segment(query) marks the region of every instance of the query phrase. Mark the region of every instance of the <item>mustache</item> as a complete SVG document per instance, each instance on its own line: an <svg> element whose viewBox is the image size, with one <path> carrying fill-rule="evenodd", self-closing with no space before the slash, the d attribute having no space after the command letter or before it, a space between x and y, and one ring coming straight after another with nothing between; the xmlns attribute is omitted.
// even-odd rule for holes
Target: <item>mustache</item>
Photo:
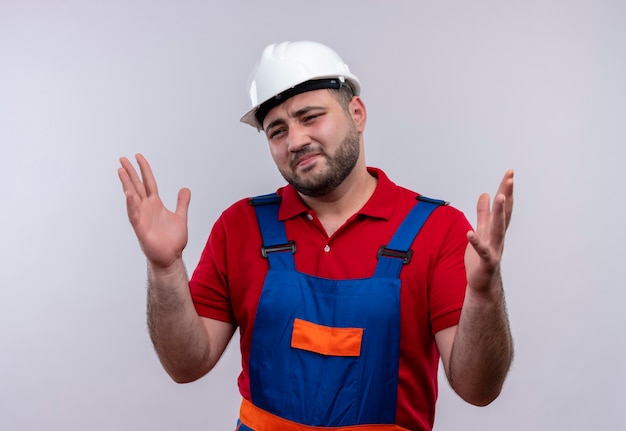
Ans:
<svg viewBox="0 0 626 431"><path fill-rule="evenodd" d="M323 156L327 156L325 152L321 147L315 146L316 147L307 146L297 151L292 153L291 158L289 164L292 169L296 167L302 159L310 154L319 154Z"/></svg>

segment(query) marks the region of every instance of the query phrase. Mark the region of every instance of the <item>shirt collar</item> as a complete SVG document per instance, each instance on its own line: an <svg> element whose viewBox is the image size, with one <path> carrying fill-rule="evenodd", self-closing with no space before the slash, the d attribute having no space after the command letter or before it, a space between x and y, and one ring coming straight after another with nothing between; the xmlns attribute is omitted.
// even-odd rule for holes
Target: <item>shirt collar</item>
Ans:
<svg viewBox="0 0 626 431"><path fill-rule="evenodd" d="M368 167L368 172L378 179L376 189L370 198L358 213L365 216L384 219L389 219L393 213L395 200L397 191L396 184L392 182L382 170L374 167ZM279 211L279 219L283 221L308 212L309 208L304 202L296 191L291 185L287 185L278 190L277 193L282 196L282 202Z"/></svg>

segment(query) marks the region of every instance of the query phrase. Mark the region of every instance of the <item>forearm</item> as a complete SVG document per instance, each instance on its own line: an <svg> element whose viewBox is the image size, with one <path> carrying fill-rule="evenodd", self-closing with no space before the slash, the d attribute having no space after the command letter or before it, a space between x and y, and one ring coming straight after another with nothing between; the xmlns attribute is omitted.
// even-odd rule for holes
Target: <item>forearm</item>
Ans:
<svg viewBox="0 0 626 431"><path fill-rule="evenodd" d="M193 381L201 377L211 368L208 336L194 307L190 296L188 276L181 258L170 267L166 269L154 267L148 264L148 296L147 317L150 336L163 367L175 381L181 383Z"/></svg>
<svg viewBox="0 0 626 431"><path fill-rule="evenodd" d="M453 388L465 401L478 405L486 405L493 401L499 394L511 364L513 355L513 346L501 280L498 274L491 291L478 293L468 287L450 358L448 377Z"/></svg>

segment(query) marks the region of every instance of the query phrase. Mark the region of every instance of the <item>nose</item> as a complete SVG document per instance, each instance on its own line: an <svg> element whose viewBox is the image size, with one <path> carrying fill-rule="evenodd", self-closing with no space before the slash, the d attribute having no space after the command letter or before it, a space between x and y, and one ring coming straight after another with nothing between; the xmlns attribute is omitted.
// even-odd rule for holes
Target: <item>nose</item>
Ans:
<svg viewBox="0 0 626 431"><path fill-rule="evenodd" d="M288 138L287 136L288 150L291 152L298 152L311 143L311 139L305 127L298 124L294 124L289 127Z"/></svg>

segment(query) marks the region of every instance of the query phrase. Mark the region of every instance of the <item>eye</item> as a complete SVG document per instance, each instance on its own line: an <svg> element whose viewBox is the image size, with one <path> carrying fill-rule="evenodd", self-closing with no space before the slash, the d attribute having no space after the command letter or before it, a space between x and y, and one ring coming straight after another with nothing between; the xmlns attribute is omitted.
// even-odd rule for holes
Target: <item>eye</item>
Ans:
<svg viewBox="0 0 626 431"><path fill-rule="evenodd" d="M279 137L285 133L286 129L282 127L278 128L275 128L271 130L268 134L268 138L271 139L275 139Z"/></svg>
<svg viewBox="0 0 626 431"><path fill-rule="evenodd" d="M308 115L302 118L304 123L308 123L313 121L321 115L319 112L318 114Z"/></svg>

